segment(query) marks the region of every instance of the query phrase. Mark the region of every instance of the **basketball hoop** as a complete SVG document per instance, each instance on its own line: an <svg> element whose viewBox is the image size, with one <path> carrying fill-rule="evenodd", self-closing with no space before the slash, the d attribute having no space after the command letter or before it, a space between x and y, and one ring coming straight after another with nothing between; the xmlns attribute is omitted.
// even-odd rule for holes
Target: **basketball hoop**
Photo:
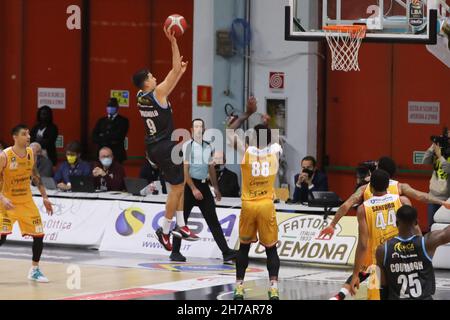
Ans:
<svg viewBox="0 0 450 320"><path fill-rule="evenodd" d="M323 29L325 33L328 44L332 53L332 71L359 71L358 58L359 51L362 41L365 37L367 28L365 25L334 25L332 26L324 26Z"/></svg>

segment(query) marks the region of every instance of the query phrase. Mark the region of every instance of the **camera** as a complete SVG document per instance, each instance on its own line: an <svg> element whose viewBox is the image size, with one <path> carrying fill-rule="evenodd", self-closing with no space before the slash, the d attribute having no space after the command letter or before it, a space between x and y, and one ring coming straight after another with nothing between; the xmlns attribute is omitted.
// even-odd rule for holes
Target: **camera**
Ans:
<svg viewBox="0 0 450 320"><path fill-rule="evenodd" d="M309 179L313 176L314 172L313 170L308 169L304 169L303 168L302 173L306 173L307 174Z"/></svg>
<svg viewBox="0 0 450 320"><path fill-rule="evenodd" d="M441 152L444 157L446 158L450 156L450 151L449 136L448 127L444 128L443 133L441 136L431 136L431 141L436 144L441 148Z"/></svg>
<svg viewBox="0 0 450 320"><path fill-rule="evenodd" d="M377 168L377 162L372 160L368 160L370 161L366 161L359 164L356 170L356 177L357 181L356 188L357 189L363 185L367 184L369 182L367 179Z"/></svg>
<svg viewBox="0 0 450 320"><path fill-rule="evenodd" d="M356 175L358 179L363 179L366 177L371 175L377 168L377 162L372 160L368 161L366 161L359 164L356 170Z"/></svg>

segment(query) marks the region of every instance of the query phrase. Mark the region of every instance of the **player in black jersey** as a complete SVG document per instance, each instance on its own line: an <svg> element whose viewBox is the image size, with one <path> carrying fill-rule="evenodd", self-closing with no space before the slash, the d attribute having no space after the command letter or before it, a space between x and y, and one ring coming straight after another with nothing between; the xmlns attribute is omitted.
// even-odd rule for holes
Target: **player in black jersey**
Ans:
<svg viewBox="0 0 450 320"><path fill-rule="evenodd" d="M399 231L399 235L383 244L378 247L376 253L377 264L380 269L380 290L381 299L400 300L421 300L432 299L432 295L435 293L435 279L432 258L436 250L439 246L450 242L450 227L437 231L430 232L423 237L415 235L415 227L417 224L417 210L410 206L403 206L396 212L396 221Z"/></svg>
<svg viewBox="0 0 450 320"><path fill-rule="evenodd" d="M161 227L156 232L159 241L167 251L172 251L172 246L170 239L170 227L173 217L176 212L177 227L171 232L174 236L188 240L198 240L198 237L189 230L185 223L183 215L183 197L184 185L183 162L175 163L172 157L172 151L178 142L170 140L174 129L171 105L168 100L168 97L175 87L186 70L188 63L183 61L174 33L164 29L164 31L171 44L172 50L172 68L163 82L157 85L157 79L147 70L142 70L136 73L133 77L133 82L140 90L137 95L138 107L142 119L143 119L146 131L146 136L145 140L149 159L160 168L166 180L171 186L166 205L166 214Z"/></svg>

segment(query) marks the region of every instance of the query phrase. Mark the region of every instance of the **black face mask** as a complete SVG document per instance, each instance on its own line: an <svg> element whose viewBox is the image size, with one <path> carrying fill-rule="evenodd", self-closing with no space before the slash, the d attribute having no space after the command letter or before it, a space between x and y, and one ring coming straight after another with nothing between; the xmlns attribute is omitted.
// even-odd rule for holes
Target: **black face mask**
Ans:
<svg viewBox="0 0 450 320"><path fill-rule="evenodd" d="M307 169L303 169L302 173L303 171L303 173L307 173L308 177L311 178L313 176L314 172L313 170Z"/></svg>
<svg viewBox="0 0 450 320"><path fill-rule="evenodd" d="M41 110L40 114L39 115L39 121L43 123L47 123L50 122L50 112L47 110Z"/></svg>

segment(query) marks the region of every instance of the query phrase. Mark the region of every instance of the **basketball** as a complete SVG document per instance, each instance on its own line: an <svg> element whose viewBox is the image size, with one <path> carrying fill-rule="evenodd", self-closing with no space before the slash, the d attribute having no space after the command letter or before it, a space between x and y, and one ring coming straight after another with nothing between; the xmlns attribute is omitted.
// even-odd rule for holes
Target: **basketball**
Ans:
<svg viewBox="0 0 450 320"><path fill-rule="evenodd" d="M188 27L186 19L182 16L177 14L171 14L166 20L164 26L164 28L168 30L169 31L173 31L175 32L175 36L178 37L182 36L187 29Z"/></svg>

